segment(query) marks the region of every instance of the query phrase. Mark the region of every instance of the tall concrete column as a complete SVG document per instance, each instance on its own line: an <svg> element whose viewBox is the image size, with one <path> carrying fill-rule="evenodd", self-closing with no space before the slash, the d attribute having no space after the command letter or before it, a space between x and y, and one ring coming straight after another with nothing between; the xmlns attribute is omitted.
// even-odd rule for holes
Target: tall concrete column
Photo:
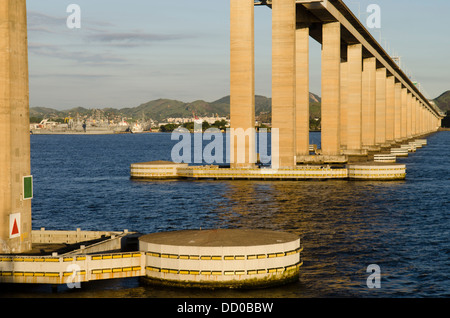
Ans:
<svg viewBox="0 0 450 318"><path fill-rule="evenodd" d="M422 122L423 124L422 119L422 113L423 105L421 101L418 108L418 120L419 124L418 133L420 135L422 135L423 131Z"/></svg>
<svg viewBox="0 0 450 318"><path fill-rule="evenodd" d="M411 129L412 120L411 122L412 116L412 110L411 112L412 106L412 96L411 92L408 92L407 97L407 103L406 126L406 134L408 139L412 138L412 127Z"/></svg>
<svg viewBox="0 0 450 318"><path fill-rule="evenodd" d="M379 68L376 73L377 77L376 90L377 94L376 99L376 143L380 145L384 145L386 140L386 68Z"/></svg>
<svg viewBox="0 0 450 318"><path fill-rule="evenodd" d="M375 116L376 94L376 58L372 57L373 58L367 58L363 60L362 90L362 143L365 148L370 149L375 146Z"/></svg>
<svg viewBox="0 0 450 318"><path fill-rule="evenodd" d="M347 104L347 150L348 150L355 154L361 154L362 144L361 126L362 124L362 45L360 44L348 45L348 81Z"/></svg>
<svg viewBox="0 0 450 318"><path fill-rule="evenodd" d="M415 110L415 117L416 127L415 134L418 135L420 134L420 113L419 113L421 105L421 101L419 100L417 100Z"/></svg>
<svg viewBox="0 0 450 318"><path fill-rule="evenodd" d="M423 127L422 131L424 135L427 131L426 116L427 110L426 105L423 109L422 114L422 123L423 121L422 125Z"/></svg>
<svg viewBox="0 0 450 318"><path fill-rule="evenodd" d="M322 28L323 32L322 41L322 70L321 74L322 86L322 98L321 113L322 119L321 128L322 126L321 139L322 151L323 155L340 155L340 76L341 54L341 26L339 22L333 22L331 23L324 23Z"/></svg>
<svg viewBox="0 0 450 318"><path fill-rule="evenodd" d="M235 168L240 167L245 168L252 167L256 161L255 146L255 135L254 131L255 123L255 91L254 76L255 72L254 61L254 2L251 0L230 0L230 122L232 130L230 135L231 143L230 156L231 166Z"/></svg>
<svg viewBox="0 0 450 318"><path fill-rule="evenodd" d="M428 131L428 125L427 118L428 112L428 108L425 107L423 116L424 126L424 133L427 133Z"/></svg>
<svg viewBox="0 0 450 318"><path fill-rule="evenodd" d="M296 34L296 113L296 156L305 156L309 155L309 118L310 114L309 109L309 27L305 25L297 25Z"/></svg>
<svg viewBox="0 0 450 318"><path fill-rule="evenodd" d="M340 80L340 124L339 122L340 130L340 144L341 150L347 150L347 142L348 124L347 126L348 118L348 95L349 91L348 74L349 73L348 66L348 61L341 61L340 72L341 75Z"/></svg>
<svg viewBox="0 0 450 318"><path fill-rule="evenodd" d="M296 119L296 15L295 0L277 0L272 3L272 129L279 129L279 145L276 140L272 140L272 149L279 146L279 159L278 167L283 168L292 168L296 166L296 135L295 131Z"/></svg>
<svg viewBox="0 0 450 318"><path fill-rule="evenodd" d="M403 140L407 138L407 106L408 96L408 92L407 88L403 87L402 89L401 96L402 101L401 116L402 120L401 129L401 137Z"/></svg>
<svg viewBox="0 0 450 318"><path fill-rule="evenodd" d="M396 82L394 90L395 90L395 110L394 131L394 139L396 142L401 141L402 118L402 96L401 98L402 90L402 85L400 82Z"/></svg>
<svg viewBox="0 0 450 318"><path fill-rule="evenodd" d="M26 0L2 0L0 4L0 253L21 253L31 249L31 201L24 199L23 177L30 175L30 150L28 76L27 31Z"/></svg>
<svg viewBox="0 0 450 318"><path fill-rule="evenodd" d="M416 134L416 109L417 99L414 95L412 98L411 111L411 135L413 138Z"/></svg>
<svg viewBox="0 0 450 318"><path fill-rule="evenodd" d="M388 76L386 80L386 141L391 144L394 143L395 113L395 76Z"/></svg>
<svg viewBox="0 0 450 318"><path fill-rule="evenodd" d="M419 113L420 119L420 132L422 135L424 131L423 124L423 112L424 106L421 102Z"/></svg>
<svg viewBox="0 0 450 318"><path fill-rule="evenodd" d="M425 130L424 127L424 106L425 105L421 104L420 111L420 133L423 134L424 134Z"/></svg>

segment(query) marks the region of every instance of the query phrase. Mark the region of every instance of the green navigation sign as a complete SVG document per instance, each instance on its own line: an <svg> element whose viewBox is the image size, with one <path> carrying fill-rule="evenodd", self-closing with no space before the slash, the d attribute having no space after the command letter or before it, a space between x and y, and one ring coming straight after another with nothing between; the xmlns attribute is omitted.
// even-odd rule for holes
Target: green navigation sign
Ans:
<svg viewBox="0 0 450 318"><path fill-rule="evenodd" d="M33 198L33 177L31 176L24 176L23 179L23 198L24 200Z"/></svg>

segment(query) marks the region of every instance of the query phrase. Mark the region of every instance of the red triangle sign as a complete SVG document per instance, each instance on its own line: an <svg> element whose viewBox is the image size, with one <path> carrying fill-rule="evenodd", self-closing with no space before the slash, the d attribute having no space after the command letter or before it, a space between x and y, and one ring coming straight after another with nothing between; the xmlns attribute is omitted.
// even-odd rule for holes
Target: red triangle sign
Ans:
<svg viewBox="0 0 450 318"><path fill-rule="evenodd" d="M15 235L20 233L19 232L17 224L17 220L15 218L14 220L14 224L12 230L11 235Z"/></svg>

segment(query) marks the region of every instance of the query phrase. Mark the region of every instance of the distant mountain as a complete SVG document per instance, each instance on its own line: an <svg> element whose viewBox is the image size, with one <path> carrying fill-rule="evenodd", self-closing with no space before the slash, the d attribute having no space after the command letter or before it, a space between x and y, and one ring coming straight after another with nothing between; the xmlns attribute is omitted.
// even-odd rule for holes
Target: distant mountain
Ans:
<svg viewBox="0 0 450 318"><path fill-rule="evenodd" d="M435 99L434 101L439 108L443 111L446 112L450 110L450 90L448 91L447 91Z"/></svg>
<svg viewBox="0 0 450 318"><path fill-rule="evenodd" d="M321 98L317 95L313 93L310 92L309 99L311 103L315 103L313 102L319 103L321 102Z"/></svg>
<svg viewBox="0 0 450 318"><path fill-rule="evenodd" d="M53 117L55 116L60 117L62 114L63 116L64 111L59 111L51 108L41 107L34 107L30 108L30 117Z"/></svg>
<svg viewBox="0 0 450 318"><path fill-rule="evenodd" d="M194 114L198 116L208 116L217 115L221 117L229 116L230 112L230 97L229 95L212 102L208 102L201 100L194 101L188 103L176 100L168 99L159 99L147 102L135 107L118 109L110 108L104 108L102 111L109 114L120 115L137 119L144 117L158 121L162 121L167 118L190 117ZM60 111L54 109L42 107L32 107L30 110L30 117L41 117L50 118L72 116L78 114L81 116L88 115L92 115L93 110L79 107L68 110ZM271 114L271 98L259 95L255 95L255 115L266 114ZM311 115L315 117L320 117L320 97L310 92Z"/></svg>

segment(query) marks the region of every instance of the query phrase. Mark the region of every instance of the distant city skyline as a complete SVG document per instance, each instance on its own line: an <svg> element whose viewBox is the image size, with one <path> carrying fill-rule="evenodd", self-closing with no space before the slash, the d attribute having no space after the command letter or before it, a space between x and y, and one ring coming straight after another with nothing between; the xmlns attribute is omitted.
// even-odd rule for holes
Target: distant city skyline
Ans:
<svg viewBox="0 0 450 318"><path fill-rule="evenodd" d="M76 0L66 1L56 0L34 1L27 0L30 86L30 107L43 106L61 110L75 107L98 108L112 107L117 108L134 107L151 100L167 98L190 102L200 99L211 102L229 94L229 0L223 1L197 0L188 2L181 0L148 1L136 0ZM412 74L411 80L418 82L425 96L434 99L450 88L450 58L450 37L446 33L450 28L450 21L446 16L450 9L450 1L436 0L426 2L415 0L370 0L352 1L344 1L365 26L368 15L366 8L371 4L377 4L381 10L381 29L368 29L391 55L399 55L405 71ZM255 12L255 40L256 94L271 97L271 10L266 7L256 7ZM320 44L311 39L311 58L310 91L320 96ZM81 9L81 28L69 29L66 22L70 14L66 10L70 4L77 4Z"/></svg>

